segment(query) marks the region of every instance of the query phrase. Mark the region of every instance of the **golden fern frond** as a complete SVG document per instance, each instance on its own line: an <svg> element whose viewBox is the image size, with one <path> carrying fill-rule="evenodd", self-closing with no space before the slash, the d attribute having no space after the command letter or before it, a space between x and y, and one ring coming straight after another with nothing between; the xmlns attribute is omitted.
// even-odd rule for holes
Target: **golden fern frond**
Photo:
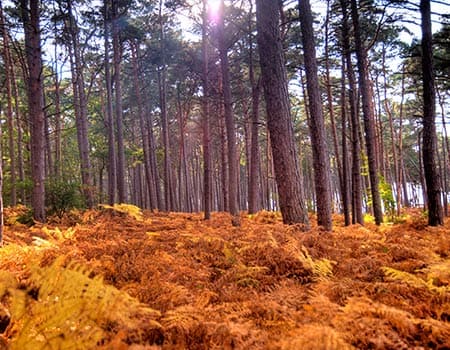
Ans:
<svg viewBox="0 0 450 350"><path fill-rule="evenodd" d="M442 295L446 293L450 293L450 286L446 285L440 286L435 285L435 280L432 275L426 280L423 279L412 274L407 272L394 269L390 267L383 267L382 269L385 274L389 279L402 282L416 288L422 288L427 289L432 292Z"/></svg>
<svg viewBox="0 0 450 350"><path fill-rule="evenodd" d="M105 209L110 209L114 211L116 211L120 213L126 214L138 221L142 221L143 220L143 216L142 212L140 208L134 205L121 203L121 204L108 205L104 204L103 204L99 206Z"/></svg>
<svg viewBox="0 0 450 350"><path fill-rule="evenodd" d="M295 335L284 339L279 343L282 350L295 350L299 349L306 350L352 350L356 348L346 342L336 330L330 327L317 324L309 324L303 326L296 331Z"/></svg>
<svg viewBox="0 0 450 350"><path fill-rule="evenodd" d="M126 328L133 328L138 326L137 315L147 315L154 327L160 327L155 318L160 314L156 311L145 307L126 293L104 283L101 277L89 278L90 271L79 265L72 265L67 268L62 268L62 259L57 259L51 266L42 268L32 267L30 280L37 295L36 299L31 298L30 293L23 293L20 298L17 294L13 299L12 318L16 322L17 334L11 342L11 350L70 349L94 349L98 343L105 335L102 327L111 322L116 322Z"/></svg>
<svg viewBox="0 0 450 350"><path fill-rule="evenodd" d="M434 263L423 269L418 270L418 271L426 274L428 280L432 280L434 285L438 285L447 286L446 291L450 293L450 258L442 261Z"/></svg>
<svg viewBox="0 0 450 350"><path fill-rule="evenodd" d="M300 251L297 247L297 252L296 256L307 268L311 269L313 273L313 277L318 280L323 279L329 277L333 275L333 265L335 265L335 262L327 259L326 258L322 259L314 260L309 253L306 247L302 246Z"/></svg>
<svg viewBox="0 0 450 350"><path fill-rule="evenodd" d="M175 329L181 333L188 333L191 328L198 322L203 319L205 315L199 309L189 305L184 305L172 310L168 311L162 319L162 323L166 329Z"/></svg>

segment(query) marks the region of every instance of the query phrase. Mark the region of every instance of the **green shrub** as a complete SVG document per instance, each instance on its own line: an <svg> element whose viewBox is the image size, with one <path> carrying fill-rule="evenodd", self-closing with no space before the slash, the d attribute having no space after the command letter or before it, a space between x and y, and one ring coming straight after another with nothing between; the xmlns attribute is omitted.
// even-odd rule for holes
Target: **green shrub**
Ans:
<svg viewBox="0 0 450 350"><path fill-rule="evenodd" d="M76 208L81 208L83 205L82 197L80 191L80 184L75 182L70 182L58 180L49 179L46 184L46 202L47 210L49 215L57 215L60 217L66 212L71 209Z"/></svg>

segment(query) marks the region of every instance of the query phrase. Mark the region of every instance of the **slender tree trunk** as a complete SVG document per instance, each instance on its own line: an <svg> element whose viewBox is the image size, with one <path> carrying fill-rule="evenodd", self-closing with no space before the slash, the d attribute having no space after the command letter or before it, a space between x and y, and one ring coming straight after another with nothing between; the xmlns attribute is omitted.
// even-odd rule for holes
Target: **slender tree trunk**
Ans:
<svg viewBox="0 0 450 350"><path fill-rule="evenodd" d="M19 180L21 184L24 184L25 180L24 160L23 151L23 129L20 110L19 105L19 96L17 82L15 76L15 72L14 65L12 65L10 70L11 74L13 91L14 105L14 109L16 117L17 144L17 150L18 170ZM19 192L20 198L20 202L25 203L26 199L25 188L26 187L22 186Z"/></svg>
<svg viewBox="0 0 450 350"><path fill-rule="evenodd" d="M381 203L381 197L379 189L378 167L376 157L376 144L374 118L373 95L368 74L368 65L367 52L362 43L359 19L358 6L356 0L351 0L351 9L353 22L356 53L359 78L359 83L362 102L362 107L364 123L366 146L369 170L369 175L372 199L372 203L375 222L378 225L383 222L383 215Z"/></svg>
<svg viewBox="0 0 450 350"><path fill-rule="evenodd" d="M313 156L314 180L317 199L317 210L318 224L328 231L332 229L332 196L330 175L331 173L326 134L325 123L323 115L321 97L319 85L317 63L315 51L315 47L312 14L309 0L299 0L300 18L307 84L309 102L310 118L309 128L311 137Z"/></svg>
<svg viewBox="0 0 450 350"><path fill-rule="evenodd" d="M260 161L261 163L259 144L259 108L261 85L261 79L255 80L253 53L254 55L252 25L253 5L253 1L251 0L249 2L250 7L248 25L249 47L249 78L252 91L251 120L250 135L251 135L250 156L250 164L248 190L248 213L251 214L255 213L261 209L260 191L261 187L260 171Z"/></svg>
<svg viewBox="0 0 450 350"><path fill-rule="evenodd" d="M386 113L388 117L389 124L389 128L391 139L391 149L393 160L393 166L395 187L396 205L396 211L398 217L401 213L401 184L397 175L399 172L399 165L397 151L396 140L394 128L393 117L390 105L389 106L387 91L387 75L385 63L385 59L386 51L383 43L382 59L383 75L384 104L384 108Z"/></svg>
<svg viewBox="0 0 450 350"><path fill-rule="evenodd" d="M133 75L133 82L136 99L140 130L141 135L144 159L144 166L145 176L150 202L150 209L154 210L157 206L156 194L153 188L154 179L151 170L151 166L149 138L146 129L145 122L144 109L141 91L141 87L139 81L138 52L138 44L134 41L130 42L131 48L131 52Z"/></svg>
<svg viewBox="0 0 450 350"><path fill-rule="evenodd" d="M402 201L403 199L403 206L408 207L410 206L408 195L406 178L405 177L404 165L403 156L403 111L405 92L405 68L404 65L402 70L401 89L401 96L399 117L398 139L397 143L399 158L399 165L397 177L397 180L399 188L402 188L403 192Z"/></svg>
<svg viewBox="0 0 450 350"><path fill-rule="evenodd" d="M295 145L293 128L291 116L287 83L287 77L280 33L280 10L277 2L270 0L256 0L257 28L257 38L260 56L261 71L268 117L268 127L270 131L270 136L279 196L279 203L284 223L290 224L301 223L305 225L305 229L309 229L309 220L304 202L303 186L298 163L297 151Z"/></svg>
<svg viewBox="0 0 450 350"><path fill-rule="evenodd" d="M163 0L160 0L159 7L159 19L160 41L160 47L162 60L161 65L161 69L158 73L159 81L160 107L161 113L162 135L164 151L164 187L165 209L168 211L175 210L175 205L173 195L173 188L172 167L169 136L169 125L167 111L167 93L166 91L167 87L166 80L167 69L166 64L165 31L163 20L162 8L163 6Z"/></svg>
<svg viewBox="0 0 450 350"><path fill-rule="evenodd" d="M71 37L71 54L72 78L74 93L74 104L75 108L78 146L80 157L80 163L83 192L87 207L91 208L94 202L93 195L93 184L91 170L91 163L89 153L90 149L88 136L87 105L87 101L84 84L84 80L83 67L80 49L78 33L79 29L72 12L72 0L67 2L68 7L69 25L69 30Z"/></svg>
<svg viewBox="0 0 450 350"><path fill-rule="evenodd" d="M443 152L444 156L443 167L443 191L444 191L443 195L444 205L445 203L444 210L444 214L447 218L449 216L448 199L447 201L448 193L448 178L447 171L450 170L450 144L448 138L448 134L446 125L445 114L445 98L440 94L437 88L436 91L438 98L441 111L442 122L444 134L443 145Z"/></svg>
<svg viewBox="0 0 450 350"><path fill-rule="evenodd" d="M109 36L110 30L109 23L110 9L108 5L109 1L108 0L104 0L104 43L105 55L104 59L105 71L106 99L106 113L105 122L107 126L108 142L108 161L107 165L108 169L108 202L111 206L115 203L116 197L117 180L116 179L116 149L115 132L113 112L112 81L110 63L110 53Z"/></svg>
<svg viewBox="0 0 450 350"><path fill-rule="evenodd" d="M341 191L343 207L345 226L349 226L351 224L350 207L351 200L350 199L350 190L351 184L349 164L348 157L347 134L347 106L346 89L345 66L346 59L342 54L342 58L341 91L341 112L342 134L342 191Z"/></svg>
<svg viewBox="0 0 450 350"><path fill-rule="evenodd" d="M439 172L437 166L437 141L435 121L435 94L434 73L432 43L431 19L430 0L421 0L420 7L422 21L421 25L422 29L422 62L423 84L423 160L424 172L427 190L428 204L428 222L430 226L444 225L443 216Z"/></svg>
<svg viewBox="0 0 450 350"><path fill-rule="evenodd" d="M33 183L32 200L33 216L36 221L45 222L45 131L42 66L42 59L39 18L40 12L38 0L21 0L20 3L21 14L24 26L28 81L28 110L30 118L31 130L31 172Z"/></svg>
<svg viewBox="0 0 450 350"><path fill-rule="evenodd" d="M209 96L210 92L209 87L209 56L208 52L209 48L207 31L208 25L207 0L203 0L203 6L202 41L202 86L203 90L202 107L202 114L203 152L203 201L204 219L209 220L211 216L211 194L212 190L211 181L211 176L210 133L209 110Z"/></svg>
<svg viewBox="0 0 450 350"><path fill-rule="evenodd" d="M342 26L342 40L343 54L345 57L349 88L349 99L350 111L351 129L352 135L351 139L352 147L352 223L357 223L364 225L362 206L362 188L361 165L361 153L360 130L360 126L357 109L357 96L355 76L351 59L349 24L348 11L348 0L340 0L343 15Z"/></svg>
<svg viewBox="0 0 450 350"><path fill-rule="evenodd" d="M343 165L340 160L339 144L337 135L336 124L333 105L332 86L330 72L329 42L329 26L331 10L330 9L330 0L327 0L327 11L325 23L325 73L327 97L327 101L332 133L334 150L339 181L340 191L342 198L343 206L345 206L344 200L345 196L343 186L344 188L343 169ZM345 81L345 74L343 78ZM344 96L344 102L345 100L345 94Z"/></svg>
<svg viewBox="0 0 450 350"><path fill-rule="evenodd" d="M115 106L114 105L115 110L117 138L117 156L116 175L118 198L119 203L125 203L127 200L126 186L125 159L124 134L123 129L123 118L122 95L121 70L122 52L122 45L120 41L120 34L119 23L121 16L120 17L117 1L112 0L112 28L113 50L114 78Z"/></svg>
<svg viewBox="0 0 450 350"><path fill-rule="evenodd" d="M221 16L217 30L219 46L219 53L221 68L224 111L225 123L227 136L228 166L228 187L229 211L232 216L232 222L233 226L240 226L240 216L238 202L238 164L236 142L235 125L232 108L232 103L231 86L229 72L228 49L224 35L224 0L221 0Z"/></svg>
<svg viewBox="0 0 450 350"><path fill-rule="evenodd" d="M14 136L14 123L12 89L12 78L11 74L12 64L9 45L9 37L7 29L5 25L5 21L3 13L3 6L0 0L0 27L2 31L3 41L3 56L5 73L5 79L7 103L7 108L6 112L8 133L8 141L10 164L10 182L11 186L10 199L10 205L14 207L17 203L16 174L16 158Z"/></svg>
<svg viewBox="0 0 450 350"><path fill-rule="evenodd" d="M57 65L55 60L54 84L55 90L55 150L54 173L56 178L60 180L62 176L62 136L61 107L60 100L61 102L61 97L59 76L57 70Z"/></svg>

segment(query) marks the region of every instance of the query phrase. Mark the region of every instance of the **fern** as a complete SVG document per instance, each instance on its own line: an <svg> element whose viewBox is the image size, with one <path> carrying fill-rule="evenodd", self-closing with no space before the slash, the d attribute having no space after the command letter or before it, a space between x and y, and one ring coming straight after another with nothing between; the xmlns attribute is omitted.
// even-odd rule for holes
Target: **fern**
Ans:
<svg viewBox="0 0 450 350"><path fill-rule="evenodd" d="M403 271L398 270L388 267L383 267L382 269L386 276L392 280L402 282L416 288L423 288L440 295L443 295L450 292L450 286L442 285L444 286L437 286L434 284L435 280L433 277L433 273L427 280L425 280L410 273Z"/></svg>
<svg viewBox="0 0 450 350"><path fill-rule="evenodd" d="M37 298L33 300L31 291L19 291L10 278L3 274L0 277L1 286L6 285L12 297L12 303L11 312L16 334L11 343L10 350L71 349L75 350L94 349L105 336L104 327L112 322L127 328L134 328L138 326L137 317L147 316L155 329L161 326L154 320L160 313L149 308L145 307L126 293L118 290L112 286L105 285L101 277L89 278L90 271L79 265L73 264L66 268L62 268L62 259L57 259L51 266L42 268L36 267L31 268L30 282L32 290L37 292ZM5 293L4 287L0 292Z"/></svg>
<svg viewBox="0 0 450 350"><path fill-rule="evenodd" d="M281 341L280 344L282 350L295 350L299 349L306 350L353 350L355 348L343 340L340 334L334 329L330 327L317 324L310 324L303 326L297 330L295 335L287 338Z"/></svg>
<svg viewBox="0 0 450 350"><path fill-rule="evenodd" d="M111 210L128 215L138 221L142 221L143 219L143 215L141 209L138 207L133 205L127 204L121 203L123 204L115 204L112 206L104 204L100 205L102 208Z"/></svg>
<svg viewBox="0 0 450 350"><path fill-rule="evenodd" d="M319 280L324 279L333 275L333 266L336 262L326 259L314 260L309 253L306 247L302 246L299 250L297 243L294 241L290 241L288 245L288 249L293 253L295 257L301 261L305 267L310 269L313 273L314 279Z"/></svg>

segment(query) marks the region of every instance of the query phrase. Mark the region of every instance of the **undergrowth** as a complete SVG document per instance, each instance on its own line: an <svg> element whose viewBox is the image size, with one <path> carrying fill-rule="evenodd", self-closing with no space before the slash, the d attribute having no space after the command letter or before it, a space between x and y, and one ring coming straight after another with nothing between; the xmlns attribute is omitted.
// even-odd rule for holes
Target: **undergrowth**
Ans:
<svg viewBox="0 0 450 350"><path fill-rule="evenodd" d="M309 349L450 349L450 227L425 228L419 215L408 215L403 223L377 227L373 225L343 227L339 225L340 217L335 217L336 227L333 233L324 234L316 227L306 234L299 227L283 225L278 214L263 212L242 218L242 227L232 227L228 214L215 213L209 223L196 214L150 213L128 205L115 205L87 211L72 211L70 216L57 218L58 226L33 225L32 229L15 220L15 208L7 210L6 244L0 251L0 322L4 313L10 320L0 336L0 348L21 349Z"/></svg>

